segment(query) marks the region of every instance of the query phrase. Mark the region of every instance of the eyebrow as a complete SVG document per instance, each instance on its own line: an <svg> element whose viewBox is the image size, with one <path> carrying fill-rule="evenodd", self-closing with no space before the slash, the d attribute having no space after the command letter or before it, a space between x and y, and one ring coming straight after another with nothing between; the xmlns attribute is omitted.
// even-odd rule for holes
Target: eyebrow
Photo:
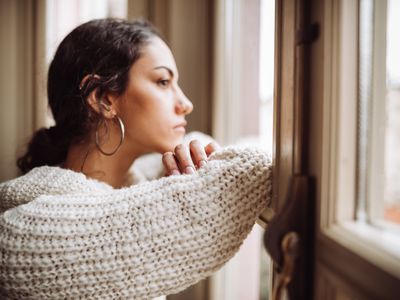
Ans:
<svg viewBox="0 0 400 300"><path fill-rule="evenodd" d="M154 68L155 70L158 69L164 69L168 71L171 77L174 77L174 72L169 68L165 66L159 66Z"/></svg>

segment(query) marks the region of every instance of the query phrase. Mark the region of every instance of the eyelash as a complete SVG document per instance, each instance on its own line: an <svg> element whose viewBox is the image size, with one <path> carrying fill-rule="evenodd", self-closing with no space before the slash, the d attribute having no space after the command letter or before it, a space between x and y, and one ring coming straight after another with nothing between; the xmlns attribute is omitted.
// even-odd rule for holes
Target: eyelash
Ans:
<svg viewBox="0 0 400 300"><path fill-rule="evenodd" d="M158 84L159 85L163 87L167 87L169 85L170 81L169 79L162 79L157 82Z"/></svg>

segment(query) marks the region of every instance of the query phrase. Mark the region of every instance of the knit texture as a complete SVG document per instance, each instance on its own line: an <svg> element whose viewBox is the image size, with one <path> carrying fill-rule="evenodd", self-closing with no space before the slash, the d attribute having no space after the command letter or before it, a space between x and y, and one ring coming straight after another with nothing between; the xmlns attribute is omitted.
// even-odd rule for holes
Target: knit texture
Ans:
<svg viewBox="0 0 400 300"><path fill-rule="evenodd" d="M176 293L206 277L218 269L236 253L264 207L268 205L271 197L271 163L267 155L261 150L230 147L213 153L207 165L199 169L196 174L170 176L121 189L114 189L110 186L87 178L82 174L56 167L38 167L23 176L0 185L0 299L148 299L161 295Z"/></svg>

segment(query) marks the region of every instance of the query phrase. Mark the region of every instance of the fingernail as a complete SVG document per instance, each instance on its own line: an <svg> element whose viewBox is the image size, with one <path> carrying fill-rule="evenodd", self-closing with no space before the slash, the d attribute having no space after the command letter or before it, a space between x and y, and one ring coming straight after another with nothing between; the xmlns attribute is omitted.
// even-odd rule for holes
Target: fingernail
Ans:
<svg viewBox="0 0 400 300"><path fill-rule="evenodd" d="M195 172L194 168L190 166L187 166L185 169L185 173L188 174L194 174Z"/></svg>
<svg viewBox="0 0 400 300"><path fill-rule="evenodd" d="M175 169L171 171L170 175L180 175L180 172L176 169Z"/></svg>
<svg viewBox="0 0 400 300"><path fill-rule="evenodd" d="M202 167L206 165L208 163L204 160L200 160L199 163L199 167Z"/></svg>

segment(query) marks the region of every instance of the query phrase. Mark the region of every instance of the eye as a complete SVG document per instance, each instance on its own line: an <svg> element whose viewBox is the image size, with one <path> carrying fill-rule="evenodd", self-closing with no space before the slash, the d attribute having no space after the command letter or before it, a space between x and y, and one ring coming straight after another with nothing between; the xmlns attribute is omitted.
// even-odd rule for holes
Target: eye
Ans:
<svg viewBox="0 0 400 300"><path fill-rule="evenodd" d="M170 80L168 79L161 79L156 83L159 85L163 87L167 87L170 83Z"/></svg>

